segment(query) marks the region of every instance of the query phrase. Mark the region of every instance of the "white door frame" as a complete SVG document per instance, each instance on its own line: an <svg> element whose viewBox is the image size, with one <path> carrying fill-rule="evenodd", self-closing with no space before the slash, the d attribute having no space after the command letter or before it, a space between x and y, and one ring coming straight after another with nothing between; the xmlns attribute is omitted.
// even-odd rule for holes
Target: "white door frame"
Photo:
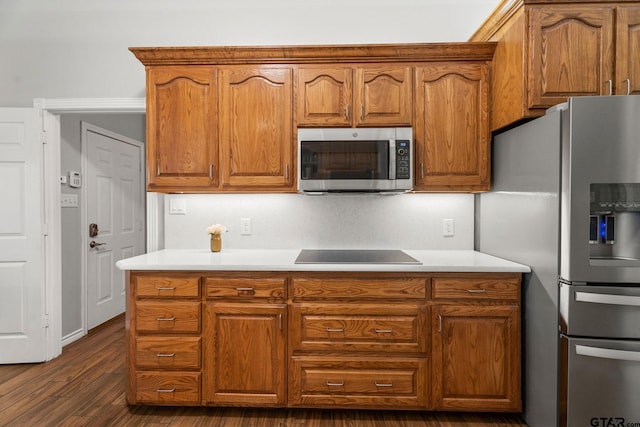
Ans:
<svg viewBox="0 0 640 427"><path fill-rule="evenodd" d="M48 315L49 329L46 340L46 351L47 361L61 354L63 344L61 321L62 317L61 258L60 254L61 244L61 217L60 202L61 198L60 177L60 114L65 113L146 113L145 98L38 98L33 100L33 107L43 110L43 132L47 143L44 152L44 190L46 195L51 196L45 198L46 209L45 214L46 218L48 242L45 249L46 254L45 277L45 311L44 315ZM147 251L156 250L159 232L158 220L155 216L152 220L147 219ZM162 212L161 197L147 197L147 216L156 215Z"/></svg>

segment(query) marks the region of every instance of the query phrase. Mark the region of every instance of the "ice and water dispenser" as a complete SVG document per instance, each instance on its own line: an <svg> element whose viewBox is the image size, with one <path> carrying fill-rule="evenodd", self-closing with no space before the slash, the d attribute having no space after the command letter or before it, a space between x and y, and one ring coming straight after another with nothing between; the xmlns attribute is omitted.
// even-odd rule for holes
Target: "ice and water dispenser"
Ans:
<svg viewBox="0 0 640 427"><path fill-rule="evenodd" d="M609 260L613 262L640 262L640 183L598 183L591 184L589 229L590 259L600 262Z"/></svg>

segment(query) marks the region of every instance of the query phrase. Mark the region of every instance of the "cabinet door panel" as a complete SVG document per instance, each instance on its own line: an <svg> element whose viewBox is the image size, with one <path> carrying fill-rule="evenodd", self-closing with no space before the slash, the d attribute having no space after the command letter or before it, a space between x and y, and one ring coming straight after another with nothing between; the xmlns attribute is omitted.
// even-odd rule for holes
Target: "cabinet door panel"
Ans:
<svg viewBox="0 0 640 427"><path fill-rule="evenodd" d="M167 187L210 187L217 185L212 170L217 165L217 138L215 100L216 92L215 69L208 67L185 66L183 67L160 67L149 70L147 77L147 184L150 191Z"/></svg>
<svg viewBox="0 0 640 427"><path fill-rule="evenodd" d="M600 95L609 94L608 80L613 84L613 8L580 6L580 8L572 7L535 8L530 11L529 84L529 108L546 108L565 101L570 96Z"/></svg>
<svg viewBox="0 0 640 427"><path fill-rule="evenodd" d="M297 72L297 86L296 90L297 106L297 126L350 126L352 111L352 85L353 73L351 67L300 67Z"/></svg>
<svg viewBox="0 0 640 427"><path fill-rule="evenodd" d="M433 389L434 405L436 409L453 410L521 410L520 391L520 369L519 310L517 306L463 306L451 305L434 307L432 321L434 326L433 337Z"/></svg>
<svg viewBox="0 0 640 427"><path fill-rule="evenodd" d="M292 109L292 69L286 68L241 67L221 69L220 128L222 171L222 187L231 189L264 190L291 187L293 182L292 159L292 128L293 124Z"/></svg>
<svg viewBox="0 0 640 427"><path fill-rule="evenodd" d="M617 7L617 26L616 49L616 83L615 93L620 95L629 94L640 94L640 6Z"/></svg>
<svg viewBox="0 0 640 427"><path fill-rule="evenodd" d="M205 400L218 404L251 404L282 405L285 401L286 390L285 369L286 363L285 350L286 305L256 304L209 303L207 307L207 319L206 332L210 339L205 343L206 348L204 364L205 368L205 384L203 390Z"/></svg>
<svg viewBox="0 0 640 427"><path fill-rule="evenodd" d="M372 66L356 69L356 77L354 111L355 126L386 126L395 125L400 126L404 125L410 126L412 122L412 68L408 66L404 67Z"/></svg>
<svg viewBox="0 0 640 427"><path fill-rule="evenodd" d="M488 65L484 63L435 63L417 69L417 92L415 145L416 149L416 190L451 191L475 191L488 190L490 185L489 168L488 93Z"/></svg>

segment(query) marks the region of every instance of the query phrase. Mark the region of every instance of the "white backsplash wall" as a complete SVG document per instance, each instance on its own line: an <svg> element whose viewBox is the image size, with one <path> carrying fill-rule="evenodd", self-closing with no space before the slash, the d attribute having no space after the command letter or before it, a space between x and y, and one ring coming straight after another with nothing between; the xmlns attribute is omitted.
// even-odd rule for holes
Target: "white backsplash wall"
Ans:
<svg viewBox="0 0 640 427"><path fill-rule="evenodd" d="M165 249L205 249L209 247L209 238L205 227L215 223L225 224L229 231L223 235L223 248L238 249L272 248L278 249L327 248L416 249L474 249L474 196L469 194L406 194L390 196L374 195L339 195L307 196L299 194L210 194L206 195L168 195L165 199ZM453 219L455 236L443 237L443 219ZM251 235L240 235L241 218L251 218ZM172 214L170 208L184 204L185 214Z"/></svg>

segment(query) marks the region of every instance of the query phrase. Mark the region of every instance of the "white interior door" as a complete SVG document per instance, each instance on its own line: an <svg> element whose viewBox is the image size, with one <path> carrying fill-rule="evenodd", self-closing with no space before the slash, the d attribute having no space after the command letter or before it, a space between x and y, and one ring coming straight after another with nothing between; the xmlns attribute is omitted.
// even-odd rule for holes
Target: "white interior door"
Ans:
<svg viewBox="0 0 640 427"><path fill-rule="evenodd" d="M0 108L0 184L0 265L0 363L16 363L39 362L45 360L46 342L44 252L43 175L43 146L39 137L39 121L38 110L26 108Z"/></svg>
<svg viewBox="0 0 640 427"><path fill-rule="evenodd" d="M87 329L93 328L125 311L125 292L124 273L115 267L115 261L144 253L145 231L143 172L143 144L125 137L83 122L82 129L82 145L86 161L84 170L86 185L83 193L86 204L86 220L85 235L86 255ZM98 232L94 237L90 235L90 224L96 224Z"/></svg>

